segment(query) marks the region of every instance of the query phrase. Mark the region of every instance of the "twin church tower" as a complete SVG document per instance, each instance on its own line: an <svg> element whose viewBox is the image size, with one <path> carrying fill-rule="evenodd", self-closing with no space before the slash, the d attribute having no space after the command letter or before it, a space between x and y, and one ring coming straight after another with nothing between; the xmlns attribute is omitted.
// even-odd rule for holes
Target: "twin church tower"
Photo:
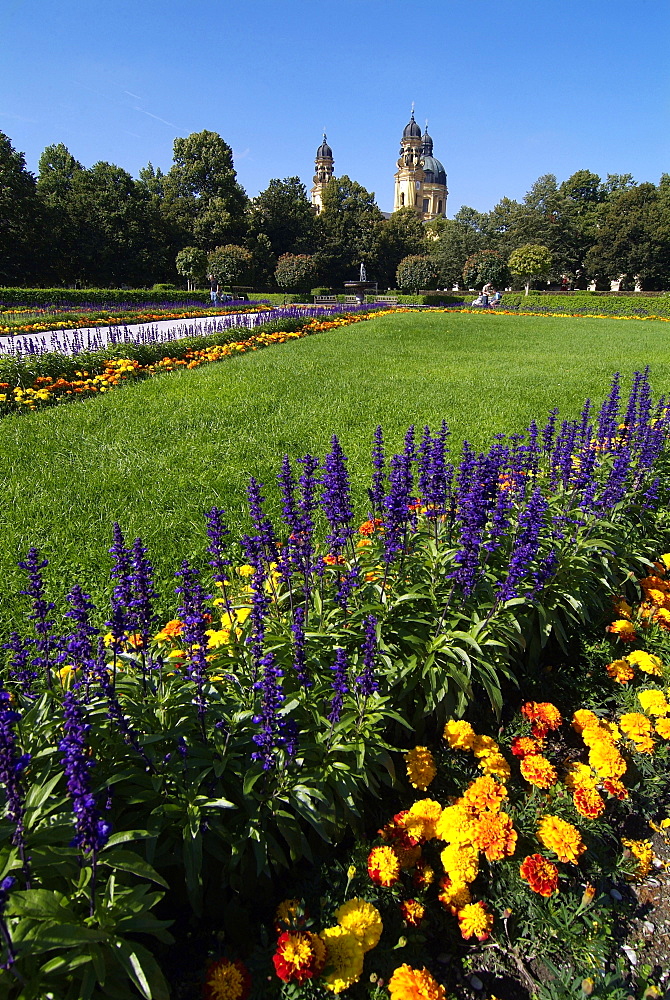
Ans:
<svg viewBox="0 0 670 1000"><path fill-rule="evenodd" d="M400 151L395 178L394 211L408 207L414 209L425 222L439 217L446 217L448 192L446 173L443 165L433 154L433 141L426 128L423 135L412 110L411 119L403 130ZM311 199L317 213L321 211L323 206L322 196L325 187L333 177L334 160L332 150L328 144L324 132L323 141L316 152L315 164L316 168L311 191Z"/></svg>

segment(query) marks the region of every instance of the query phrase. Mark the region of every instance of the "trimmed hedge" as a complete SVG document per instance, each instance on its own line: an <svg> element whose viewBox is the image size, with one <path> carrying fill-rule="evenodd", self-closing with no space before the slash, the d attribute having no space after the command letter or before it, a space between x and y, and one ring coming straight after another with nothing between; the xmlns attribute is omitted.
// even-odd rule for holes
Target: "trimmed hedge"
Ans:
<svg viewBox="0 0 670 1000"><path fill-rule="evenodd" d="M600 314L643 317L653 315L670 316L670 296L641 297L637 294L604 294L584 292L576 293L531 293L526 297L522 292L503 292L502 309L537 312L563 312L573 314Z"/></svg>
<svg viewBox="0 0 670 1000"><path fill-rule="evenodd" d="M160 296L160 302L179 304L194 302L208 305L210 301L209 290L188 291L182 290L169 290L157 291L142 289L107 289L27 288L5 287L0 289L0 305L11 306L74 306L89 305L112 306L123 304L155 304Z"/></svg>

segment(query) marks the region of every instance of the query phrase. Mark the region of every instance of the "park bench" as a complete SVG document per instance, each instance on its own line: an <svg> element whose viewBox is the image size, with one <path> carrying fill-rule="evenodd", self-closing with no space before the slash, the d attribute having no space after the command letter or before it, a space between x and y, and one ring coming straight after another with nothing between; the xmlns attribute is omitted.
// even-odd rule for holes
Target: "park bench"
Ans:
<svg viewBox="0 0 670 1000"><path fill-rule="evenodd" d="M344 303L347 304L355 304L359 301L355 295L345 295L344 298Z"/></svg>
<svg viewBox="0 0 670 1000"><path fill-rule="evenodd" d="M329 305L336 304L338 300L337 295L320 295L314 296L314 305Z"/></svg>
<svg viewBox="0 0 670 1000"><path fill-rule="evenodd" d="M391 296L377 295L369 298L369 302L370 301L376 304L397 305L398 301L397 296Z"/></svg>

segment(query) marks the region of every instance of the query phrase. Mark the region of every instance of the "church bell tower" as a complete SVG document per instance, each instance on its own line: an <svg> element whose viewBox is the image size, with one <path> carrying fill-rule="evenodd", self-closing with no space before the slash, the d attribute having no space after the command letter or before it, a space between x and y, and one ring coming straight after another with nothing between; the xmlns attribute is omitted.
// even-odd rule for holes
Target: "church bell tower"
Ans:
<svg viewBox="0 0 670 1000"><path fill-rule="evenodd" d="M321 212L323 207L322 196L324 190L326 186L333 177L334 160L331 147L328 145L325 132L324 131L322 143L316 151L315 166L315 174L313 178L313 186L311 189L311 200L317 214Z"/></svg>

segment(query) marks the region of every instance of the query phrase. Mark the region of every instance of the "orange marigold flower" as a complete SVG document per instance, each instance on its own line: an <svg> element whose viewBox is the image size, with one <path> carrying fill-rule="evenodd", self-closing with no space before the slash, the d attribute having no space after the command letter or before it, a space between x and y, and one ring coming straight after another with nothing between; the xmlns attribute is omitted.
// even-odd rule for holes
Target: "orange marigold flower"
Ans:
<svg viewBox="0 0 670 1000"><path fill-rule="evenodd" d="M655 723L655 732L663 739L670 740L670 718L658 718Z"/></svg>
<svg viewBox="0 0 670 1000"><path fill-rule="evenodd" d="M435 777L437 772L432 754L426 747L418 746L408 752L405 756L408 777L412 786L421 790L425 791Z"/></svg>
<svg viewBox="0 0 670 1000"><path fill-rule="evenodd" d="M525 757L539 752L540 746L540 742L529 737L520 737L513 738L511 749L512 754L518 757Z"/></svg>
<svg viewBox="0 0 670 1000"><path fill-rule="evenodd" d="M580 814L586 818L594 819L601 815L605 808L605 803L595 788L582 786L575 788L573 795L573 800L575 807Z"/></svg>
<svg viewBox="0 0 670 1000"><path fill-rule="evenodd" d="M486 774L491 774L495 775L504 781L510 778L511 774L511 769L509 764L505 758L501 753L498 752L489 754L481 759L479 765L480 769Z"/></svg>
<svg viewBox="0 0 670 1000"><path fill-rule="evenodd" d="M619 720L619 725L626 735L631 739L636 740L642 737L648 737L651 732L651 722L645 715L635 712L630 712L622 715Z"/></svg>
<svg viewBox="0 0 670 1000"><path fill-rule="evenodd" d="M404 964L395 969L388 985L391 1000L447 1000L445 988L438 983L427 969L415 969L406 964Z"/></svg>
<svg viewBox="0 0 670 1000"><path fill-rule="evenodd" d="M232 961L224 958L211 963L206 971L203 992L205 1000L246 1000L251 990L251 976L242 962L238 960Z"/></svg>
<svg viewBox="0 0 670 1000"><path fill-rule="evenodd" d="M324 563L329 566L340 565L344 565L344 558L340 555L336 555L329 553L322 558Z"/></svg>
<svg viewBox="0 0 670 1000"><path fill-rule="evenodd" d="M517 833L513 826L510 816L502 812L497 814L491 813L486 813L472 823L472 841L477 848L484 853L489 861L500 860L505 857L513 855L516 845Z"/></svg>
<svg viewBox="0 0 670 1000"><path fill-rule="evenodd" d="M521 774L528 782L541 789L545 789L555 784L557 780L557 773L550 761L540 754L534 754L523 758L520 763Z"/></svg>
<svg viewBox="0 0 670 1000"><path fill-rule="evenodd" d="M631 840L626 838L622 838L622 844L638 862L638 866L637 870L632 877L640 879L645 878L650 872L655 857L650 840Z"/></svg>
<svg viewBox="0 0 670 1000"><path fill-rule="evenodd" d="M374 518L375 519L370 519L364 522L360 525L358 531L360 535L367 536L372 535L376 529L383 525L382 519Z"/></svg>
<svg viewBox="0 0 670 1000"><path fill-rule="evenodd" d="M293 981L301 983L319 974L325 965L326 955L325 945L317 935L310 932L291 932L287 931L280 936L277 942L277 948L272 960L278 977L285 982Z"/></svg>
<svg viewBox="0 0 670 1000"><path fill-rule="evenodd" d="M630 620L632 616L632 607L622 596L613 600L613 605L614 609L619 616L621 618Z"/></svg>
<svg viewBox="0 0 670 1000"><path fill-rule="evenodd" d="M627 684L634 676L634 669L626 659L618 659L606 665L606 671L610 678L621 684Z"/></svg>
<svg viewBox="0 0 670 1000"><path fill-rule="evenodd" d="M159 632L154 637L154 642L164 642L181 635L184 629L184 623L178 619L174 619L167 622Z"/></svg>
<svg viewBox="0 0 670 1000"><path fill-rule="evenodd" d="M484 941L489 937L493 924L493 915L488 912L486 903L480 902L468 904L458 911L457 915L459 922L462 937L466 940L474 936L480 941Z"/></svg>
<svg viewBox="0 0 670 1000"><path fill-rule="evenodd" d="M619 637L622 641L627 642L634 641L637 637L635 629L632 623L625 619L619 619L607 626L605 630Z"/></svg>
<svg viewBox="0 0 670 1000"><path fill-rule="evenodd" d="M620 800L628 799L628 792L622 781L618 778L605 778L602 782L602 787L612 796Z"/></svg>
<svg viewBox="0 0 670 1000"><path fill-rule="evenodd" d="M643 578L638 581L642 590L647 594L651 591L655 590L664 593L670 589L667 581L656 575L650 575L650 576Z"/></svg>
<svg viewBox="0 0 670 1000"><path fill-rule="evenodd" d="M581 855L586 849L578 829L558 817L550 815L544 815L540 823L537 833L538 837L545 847L554 852L560 861L576 863Z"/></svg>
<svg viewBox="0 0 670 1000"><path fill-rule="evenodd" d="M572 727L579 733L589 725L598 725L598 718L592 711L585 709L579 709L573 714Z"/></svg>
<svg viewBox="0 0 670 1000"><path fill-rule="evenodd" d="M486 809L496 813L500 810L502 803L507 796L507 791L505 785L498 782L488 775L484 775L471 782L463 795L459 804L465 815L471 818L476 817Z"/></svg>
<svg viewBox="0 0 670 1000"><path fill-rule="evenodd" d="M398 881L400 873L400 865L398 857L393 848L388 846L374 847L369 853L367 866L370 878L376 883L385 887L390 887Z"/></svg>
<svg viewBox="0 0 670 1000"><path fill-rule="evenodd" d="M442 905L449 910L454 915L466 905L471 902L471 894L468 886L462 883L455 882L448 876L444 876L440 881L440 891L438 895L438 899Z"/></svg>
<svg viewBox="0 0 670 1000"><path fill-rule="evenodd" d="M662 608L656 611L653 615L653 621L666 631L670 631L670 609Z"/></svg>
<svg viewBox="0 0 670 1000"><path fill-rule="evenodd" d="M537 853L526 857L520 866L520 877L527 882L533 891L545 897L551 896L558 888L558 880L559 874L557 866L540 854Z"/></svg>
<svg viewBox="0 0 670 1000"><path fill-rule="evenodd" d="M400 904L400 909L403 920L410 926L414 927L419 926L423 919L425 914L425 906L417 900L412 899L404 901Z"/></svg>

